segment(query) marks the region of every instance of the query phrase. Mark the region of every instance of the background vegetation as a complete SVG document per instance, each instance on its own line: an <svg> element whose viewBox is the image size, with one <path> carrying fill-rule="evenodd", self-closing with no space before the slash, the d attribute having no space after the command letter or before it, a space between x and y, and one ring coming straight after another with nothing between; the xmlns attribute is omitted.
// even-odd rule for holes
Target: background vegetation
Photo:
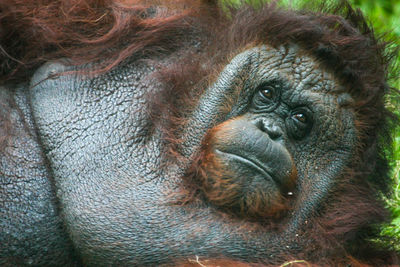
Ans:
<svg viewBox="0 0 400 267"><path fill-rule="evenodd" d="M377 35L382 35L385 39L394 43L400 46L400 4L399 0L347 0L356 8L360 8L373 26ZM394 131L394 142L393 153L390 158L391 162L393 183L393 193L388 197L382 196L387 206L390 210L392 215L392 221L386 225L382 226L381 231L381 238L374 242L384 245L390 245L400 252L400 126ZM394 88L400 89L400 55L399 55L390 74L390 85ZM400 94L394 91L387 99L387 106L400 117ZM285 6L300 7L311 0L278 0L278 2ZM241 0L224 0L228 3L240 4ZM246 0L247 2L255 4L261 0ZM323 0L316 0L321 1L328 2ZM333 1L340 1L338 0L330 0Z"/></svg>
<svg viewBox="0 0 400 267"><path fill-rule="evenodd" d="M393 41L398 45L400 45L400 2L397 0L350 0L354 7L360 8L369 19L378 34L382 34L386 33L385 38ZM397 251L400 251L400 126L394 131L394 152L392 156L392 161L393 193L390 198L384 198L389 209L391 210L393 218L391 223L383 227L381 232L382 238L376 242L391 243L395 247ZM400 89L400 54L397 59L393 70L391 74L391 85L395 88ZM394 93L387 99L387 106L399 116L400 116L400 97L399 93Z"/></svg>

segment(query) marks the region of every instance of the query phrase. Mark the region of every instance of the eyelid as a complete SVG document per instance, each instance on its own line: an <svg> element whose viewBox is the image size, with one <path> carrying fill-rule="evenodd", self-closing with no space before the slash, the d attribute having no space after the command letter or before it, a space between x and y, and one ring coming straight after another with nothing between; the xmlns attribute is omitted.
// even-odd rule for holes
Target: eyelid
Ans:
<svg viewBox="0 0 400 267"><path fill-rule="evenodd" d="M279 93L277 89L273 86L269 84L263 84L258 87L253 96L252 103L252 110L254 113L258 113L269 112L275 109L279 104L280 103L279 98ZM269 88L267 87L271 87L271 90L273 90L272 96L270 98L263 95L262 90L265 88Z"/></svg>
<svg viewBox="0 0 400 267"><path fill-rule="evenodd" d="M309 107L305 106L299 106L291 110L290 115L286 118L288 132L289 131L294 139L301 139L305 137L311 130L313 128L314 122L313 113ZM306 117L306 122L303 122L295 118L295 115L301 113L305 115Z"/></svg>
<svg viewBox="0 0 400 267"><path fill-rule="evenodd" d="M259 91L263 97L267 98L268 99L272 99L270 100L274 99L274 98L276 94L275 89L273 86L267 85L269 86L262 87ZM264 93L266 90L270 90L271 92L271 96L269 97L264 94Z"/></svg>
<svg viewBox="0 0 400 267"><path fill-rule="evenodd" d="M300 113L304 113L308 118L313 117L314 112L313 114L312 108L311 110L308 106L304 106L303 105L299 106L296 107L292 108L291 109L290 115L292 115L290 116Z"/></svg>
<svg viewBox="0 0 400 267"><path fill-rule="evenodd" d="M256 88L255 92L261 92L262 90L270 88L272 91L273 89L273 99L280 97L281 92L280 92L282 87L281 82L274 80L268 80L270 81L265 81L260 83Z"/></svg>

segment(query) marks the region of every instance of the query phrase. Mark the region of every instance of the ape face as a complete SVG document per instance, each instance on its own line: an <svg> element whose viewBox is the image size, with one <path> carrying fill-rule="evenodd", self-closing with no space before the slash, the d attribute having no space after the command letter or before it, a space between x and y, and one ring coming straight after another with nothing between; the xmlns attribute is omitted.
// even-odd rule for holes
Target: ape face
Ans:
<svg viewBox="0 0 400 267"><path fill-rule="evenodd" d="M75 74L46 79L52 74L69 70L60 62L49 63L38 70L31 83L34 87L30 91L33 114L55 181L64 220L75 248L85 264L135 264L140 266L166 263L195 256L229 258L234 260L257 261L261 259L277 259L277 255L298 251L309 242L301 238L301 229L311 217L312 213L328 195L347 163L353 149L355 133L351 108L341 107L349 98L339 94L340 86L330 74L319 67L316 61L294 46L275 48L267 46L257 46L236 55L220 73L210 88L205 88L182 132L181 154L190 159L203 155L201 167L206 175L199 177L206 198L183 206L174 205L173 194L181 191L183 177L191 163L178 163L162 166L162 160L165 143L162 130L151 131L145 94L157 94L163 85L154 80L153 67L139 62L133 62L101 76L90 78ZM271 231L258 223L277 216L282 222L281 230ZM292 213L280 213L287 206L294 208Z"/></svg>
<svg viewBox="0 0 400 267"><path fill-rule="evenodd" d="M107 1L100 0L0 1L0 266L149 266L189 264L213 266L241 266L245 264L287 265L288 260L303 260L324 266L354 266L358 259L376 267L398 263L389 250L377 248L370 241L380 237L374 227L385 221L385 208L376 197L379 190L387 190L390 180L387 156L391 148L390 134L398 125L393 114L385 108L385 97L388 93L387 73L396 54L394 46L377 38L360 12L351 8L347 1L300 11L280 8L276 1L254 8L245 4L238 8L225 9L218 0L180 1Z"/></svg>
<svg viewBox="0 0 400 267"><path fill-rule="evenodd" d="M305 191L322 176L314 174L321 172L320 166L327 171L336 168L342 169L352 149L351 145L354 138L354 131L351 111L340 107L352 100L348 95L339 95L340 86L328 72L322 70L313 59L305 55L295 47L275 49L263 45L246 52L246 60L251 60L240 78L243 82L233 85L239 88L240 99L247 99L246 103L233 107L241 117L235 117L216 126L209 132L204 142L206 151L203 164L206 174L202 179L205 194L210 202L245 216L270 216L286 207L285 202L287 196L293 199L293 190L301 188ZM323 183L330 183L329 179L322 174ZM302 191L296 191L296 195L302 195ZM223 74L220 78L225 81Z"/></svg>

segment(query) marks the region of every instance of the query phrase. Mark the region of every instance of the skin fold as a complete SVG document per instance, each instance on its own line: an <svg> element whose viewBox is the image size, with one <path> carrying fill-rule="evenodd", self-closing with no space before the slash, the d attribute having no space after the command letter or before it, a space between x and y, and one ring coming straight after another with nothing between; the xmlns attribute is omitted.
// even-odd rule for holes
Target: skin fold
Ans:
<svg viewBox="0 0 400 267"><path fill-rule="evenodd" d="M284 232L259 234L261 230L243 230L243 221L233 218L224 218L205 202L192 207L178 207L170 205L169 195L179 188L179 176L176 172L177 167L170 167L165 170L159 168L161 153L161 133L156 131L152 136L142 136L146 129L146 119L145 104L137 89L158 90L146 84L146 75L150 75L149 67L132 64L119 68L112 72L89 80L83 80L76 75L44 80L29 91L33 114L53 173L66 224L70 232L72 241L86 263L94 264L111 264L115 262L140 265L165 263L171 259L195 255L211 257L221 256L241 260L252 260L274 256L285 251L299 248L301 243L297 240L296 235L314 206L323 199L335 182L333 178L340 172L351 154L353 134L351 110L336 108L338 97L324 93L335 90L335 83L328 80L329 74L318 70L310 57L297 57L297 48L289 48L287 56L272 48L263 46L248 50L233 58L212 87L205 91L187 126L187 130L201 136L217 122L227 120L218 111L220 102L216 97L226 96L231 89L230 85L238 76L245 75L239 72L245 67L250 75L244 78L243 94L249 96L246 106L236 107L241 110L248 109L260 83L282 79L281 104L272 110L261 114L266 117L275 116L274 120L285 128L283 120L275 117L285 115L285 103L307 105L313 109L314 128L312 132L298 144L284 133L282 140L295 162L298 172L296 196L296 212L291 216ZM49 72L65 71L64 66L59 62L47 64L36 72L31 84L43 80ZM199 149L201 140L195 136L186 136L193 154ZM256 107L251 107L246 116L252 116L248 121L260 116ZM310 169L317 165L323 175L309 175ZM124 82L113 79L116 74L131 78ZM325 149L312 153L313 147L319 142ZM327 115L337 120L324 122ZM308 68L314 71L302 71ZM132 83L139 76L139 81ZM198 140L196 145L192 140Z"/></svg>
<svg viewBox="0 0 400 267"><path fill-rule="evenodd" d="M79 61L66 52L47 59L26 78L18 72L0 87L1 109L5 111L0 130L9 139L1 140L0 181L0 218L0 266L189 266L203 261L208 266L275 266L294 259L304 260L317 265L360 265L372 258L371 263L380 262L390 254L390 249L374 249L363 239L364 233L374 233L369 224L384 222L385 210L374 194L379 191L368 176L378 180L379 137L365 134L367 128L379 128L364 111L383 108L383 93L365 100L368 91L360 81L361 94L353 83L362 71L337 67L354 61L344 59L320 44L312 48L297 40L296 29L286 42L271 38L284 33L270 31L267 40L258 40L262 34L251 34L269 23L256 23L262 16L250 15L255 20L241 21L243 15L220 19L217 29L229 28L226 21L234 21L227 32L232 34L229 51L224 54L218 50L224 34L214 37L212 27L200 20L196 22L203 7L211 10L208 21L217 21L218 5L206 1L187 13L180 4L130 10L127 14L134 17L129 28L138 28L128 41L123 38L132 32L121 32L121 47L132 42L132 47L117 54L125 59L104 70L113 52L105 43L117 41L110 36L130 23L122 23L124 16L113 16L116 26L103 35L106 40L88 41L93 47L104 41L104 56L92 59L87 50L88 60ZM312 21L317 36L325 30L333 45L338 33ZM269 6L262 10L264 17L274 18L277 7ZM341 35L360 34L344 22ZM365 156L370 154L376 165L364 171ZM300 13L282 13L282 18L303 17ZM104 23L103 18L96 20L77 20L88 24ZM191 32L182 35L179 30L190 26ZM362 105L370 100L374 102L366 108ZM117 3L112 12L120 12ZM293 27L289 19L285 27ZM385 87L377 82L379 91ZM240 36L244 31L249 40ZM384 109L382 117L389 116Z"/></svg>

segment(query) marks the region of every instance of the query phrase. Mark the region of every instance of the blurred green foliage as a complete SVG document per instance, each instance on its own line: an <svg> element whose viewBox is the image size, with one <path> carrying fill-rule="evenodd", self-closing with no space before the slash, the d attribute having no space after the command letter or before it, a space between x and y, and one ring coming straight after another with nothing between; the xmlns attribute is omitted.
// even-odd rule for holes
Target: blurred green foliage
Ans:
<svg viewBox="0 0 400 267"><path fill-rule="evenodd" d="M361 9L375 28L376 33L381 34L387 33L384 38L392 41L399 46L400 42L400 2L397 0L351 0L352 5ZM392 169L393 184L394 188L392 197L388 198L384 198L388 207L392 213L392 222L384 226L381 231L382 239L378 242L383 244L388 243L395 247L397 251L400 251L400 126L394 131L394 149L391 161ZM400 77L399 73L400 63L400 55L399 55L392 70L390 84L395 88L400 89ZM397 93L388 98L387 106L399 116L400 116L400 95Z"/></svg>

